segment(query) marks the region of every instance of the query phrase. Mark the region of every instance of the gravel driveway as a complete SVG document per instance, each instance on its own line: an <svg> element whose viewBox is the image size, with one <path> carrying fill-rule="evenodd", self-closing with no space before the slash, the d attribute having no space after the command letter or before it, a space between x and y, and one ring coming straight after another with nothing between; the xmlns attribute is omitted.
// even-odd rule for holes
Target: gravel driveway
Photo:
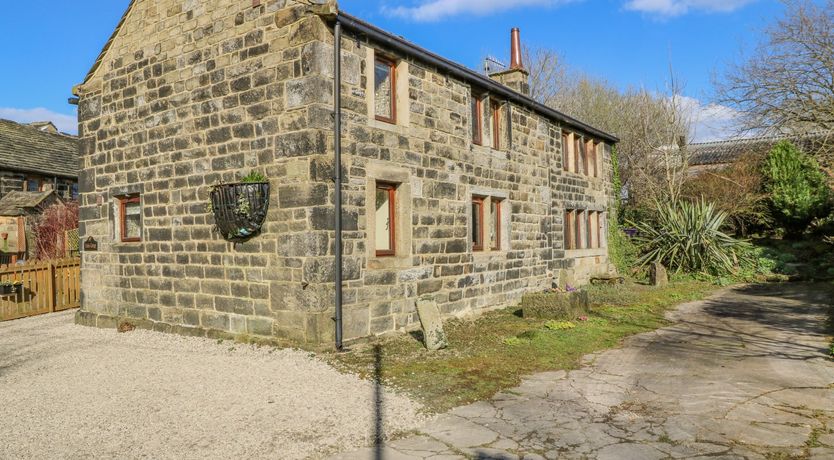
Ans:
<svg viewBox="0 0 834 460"><path fill-rule="evenodd" d="M73 325L72 311L0 324L0 459L45 458L279 458L283 459L314 458L371 444L375 423L375 389L371 383L339 372L305 352L255 347L141 331L124 334ZM387 434L410 430L420 425L419 406L409 399L386 391L383 396Z"/></svg>

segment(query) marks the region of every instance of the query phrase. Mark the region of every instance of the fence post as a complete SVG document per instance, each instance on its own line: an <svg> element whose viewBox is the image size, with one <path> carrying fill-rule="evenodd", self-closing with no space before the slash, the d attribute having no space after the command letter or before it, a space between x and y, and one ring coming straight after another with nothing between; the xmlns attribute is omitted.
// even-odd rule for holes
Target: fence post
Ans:
<svg viewBox="0 0 834 460"><path fill-rule="evenodd" d="M50 312L56 312L56 297L55 268L55 264L50 261L48 265L48 271L47 286L49 309Z"/></svg>

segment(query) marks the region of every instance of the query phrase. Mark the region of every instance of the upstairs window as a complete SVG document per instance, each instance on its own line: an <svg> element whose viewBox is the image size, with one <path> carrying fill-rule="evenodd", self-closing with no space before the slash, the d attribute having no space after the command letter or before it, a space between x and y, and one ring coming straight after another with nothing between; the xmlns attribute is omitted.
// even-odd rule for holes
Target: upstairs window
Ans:
<svg viewBox="0 0 834 460"><path fill-rule="evenodd" d="M375 57L374 80L374 101L375 115L377 120L393 124L396 124L396 64L391 60L378 56Z"/></svg>
<svg viewBox="0 0 834 460"><path fill-rule="evenodd" d="M472 134L472 142L476 145L483 145L483 103L481 98L473 94L471 98L471 112Z"/></svg>
<svg viewBox="0 0 834 460"><path fill-rule="evenodd" d="M396 252L396 185L388 183L377 183L375 195L375 248L377 257L390 256L394 256Z"/></svg>
<svg viewBox="0 0 834 460"><path fill-rule="evenodd" d="M562 137L562 151L563 171L570 171L571 159L572 141L570 133L563 132Z"/></svg>
<svg viewBox="0 0 834 460"><path fill-rule="evenodd" d="M120 219L120 238L122 242L140 242L142 231L142 219L141 200L139 195L135 195L124 197L119 199Z"/></svg>
<svg viewBox="0 0 834 460"><path fill-rule="evenodd" d="M41 191L42 182L38 179L32 178L28 178L24 181L23 188L24 191L33 192L37 192Z"/></svg>
<svg viewBox="0 0 834 460"><path fill-rule="evenodd" d="M501 146L501 125L502 121L501 112L501 104L496 101L491 102L492 124L492 148L496 150L500 150Z"/></svg>

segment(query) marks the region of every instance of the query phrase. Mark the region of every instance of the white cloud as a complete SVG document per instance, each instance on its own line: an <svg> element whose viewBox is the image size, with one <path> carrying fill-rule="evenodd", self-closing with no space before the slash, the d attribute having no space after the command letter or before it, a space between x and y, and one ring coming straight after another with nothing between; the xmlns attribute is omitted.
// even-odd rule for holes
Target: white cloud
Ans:
<svg viewBox="0 0 834 460"><path fill-rule="evenodd" d="M662 17L673 17L682 15L692 11L711 12L732 12L756 0L629 0L624 4L627 10L642 12Z"/></svg>
<svg viewBox="0 0 834 460"><path fill-rule="evenodd" d="M72 134L77 134L77 115L70 115L54 112L44 108L22 109L0 107L0 118L15 121L21 123L28 123L40 121L51 121L59 131Z"/></svg>
<svg viewBox="0 0 834 460"><path fill-rule="evenodd" d="M537 6L549 6L567 3L571 0L422 0L415 6L384 7L384 11L391 15L422 22L438 21L447 17L462 14L471 14L480 16L522 7Z"/></svg>
<svg viewBox="0 0 834 460"><path fill-rule="evenodd" d="M730 107L713 103L703 104L700 100L683 96L680 101L681 107L691 115L692 126L691 138L692 142L705 142L730 139L742 135L741 124L741 114L736 110Z"/></svg>

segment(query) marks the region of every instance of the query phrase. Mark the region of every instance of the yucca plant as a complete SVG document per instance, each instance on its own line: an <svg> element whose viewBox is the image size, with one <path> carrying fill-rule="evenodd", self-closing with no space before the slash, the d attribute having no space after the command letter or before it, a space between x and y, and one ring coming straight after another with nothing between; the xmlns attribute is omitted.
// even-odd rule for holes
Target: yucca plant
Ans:
<svg viewBox="0 0 834 460"><path fill-rule="evenodd" d="M748 242L736 239L723 232L722 228L728 216L725 212L717 210L714 204L701 200L692 202L684 201L665 204L658 203L655 223L637 222L628 222L639 231L634 240L643 255L637 261L641 267L658 261L675 272L701 273L720 275L731 273L736 265L748 257L750 246Z"/></svg>

